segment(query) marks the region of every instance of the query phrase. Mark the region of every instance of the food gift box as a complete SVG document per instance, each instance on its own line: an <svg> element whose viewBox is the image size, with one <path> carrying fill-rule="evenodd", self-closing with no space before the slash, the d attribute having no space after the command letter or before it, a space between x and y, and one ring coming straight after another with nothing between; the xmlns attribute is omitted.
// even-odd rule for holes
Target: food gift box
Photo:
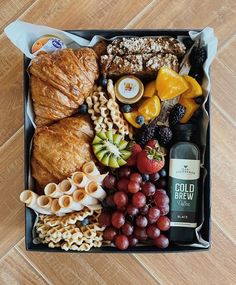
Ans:
<svg viewBox="0 0 236 285"><path fill-rule="evenodd" d="M17 21L9 25L5 30L7 36L24 54L25 166L25 190L20 193L20 200L25 203L25 233L26 249L33 251L106 252L162 252L207 250L210 246L210 97L211 90L210 66L216 52L217 40L211 27L201 30L84 30L62 31L43 26Z"/></svg>

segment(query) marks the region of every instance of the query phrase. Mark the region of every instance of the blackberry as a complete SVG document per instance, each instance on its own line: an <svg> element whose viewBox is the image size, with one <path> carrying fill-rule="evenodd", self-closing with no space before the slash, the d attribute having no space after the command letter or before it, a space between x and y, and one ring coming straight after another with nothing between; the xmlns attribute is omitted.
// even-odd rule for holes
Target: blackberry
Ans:
<svg viewBox="0 0 236 285"><path fill-rule="evenodd" d="M190 64L193 66L198 66L196 67L202 66L205 61L207 57L207 53L205 48L203 47L194 47L191 52L189 58Z"/></svg>
<svg viewBox="0 0 236 285"><path fill-rule="evenodd" d="M170 112L169 117L169 124L171 127L177 124L183 117L186 111L186 108L180 104L178 103L175 105L174 105Z"/></svg>
<svg viewBox="0 0 236 285"><path fill-rule="evenodd" d="M143 147L145 146L147 142L155 137L156 129L157 129L157 125L155 124L147 124L149 125L144 124L136 133L135 137L135 141Z"/></svg>
<svg viewBox="0 0 236 285"><path fill-rule="evenodd" d="M171 140L173 135L171 129L169 127L162 125L164 126L159 126L156 131L156 135L160 144L163 145L167 145Z"/></svg>
<svg viewBox="0 0 236 285"><path fill-rule="evenodd" d="M204 75L203 68L201 67L197 67L193 66L193 68L192 66L189 72L189 75L196 79L199 84L201 85L202 84L202 80Z"/></svg>

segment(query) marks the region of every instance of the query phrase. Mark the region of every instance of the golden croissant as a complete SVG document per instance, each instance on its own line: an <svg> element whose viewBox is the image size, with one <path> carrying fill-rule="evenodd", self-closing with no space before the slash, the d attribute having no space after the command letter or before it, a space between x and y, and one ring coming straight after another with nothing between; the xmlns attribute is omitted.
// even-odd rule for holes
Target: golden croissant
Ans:
<svg viewBox="0 0 236 285"><path fill-rule="evenodd" d="M35 179L37 183L37 188L41 190L44 186L50 182L58 183L69 176L74 172L79 170L86 161L90 161L94 159L91 147L91 143L94 135L92 125L89 116L84 116L72 117L63 119L49 126L45 126L37 128L34 136L31 163L32 175Z"/></svg>
<svg viewBox="0 0 236 285"><path fill-rule="evenodd" d="M96 53L91 48L81 48L77 50L65 49L49 53L44 53L37 56L33 59L29 68L30 78L30 86L35 116L35 121L37 126L47 125L63 118L68 117L74 114L78 111L78 107L83 103L85 99L91 92L96 79L98 78L99 72Z"/></svg>

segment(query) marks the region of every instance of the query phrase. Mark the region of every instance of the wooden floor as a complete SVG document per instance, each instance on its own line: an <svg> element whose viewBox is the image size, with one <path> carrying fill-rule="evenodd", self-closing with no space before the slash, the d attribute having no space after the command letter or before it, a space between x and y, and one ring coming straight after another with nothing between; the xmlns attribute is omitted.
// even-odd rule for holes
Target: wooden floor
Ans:
<svg viewBox="0 0 236 285"><path fill-rule="evenodd" d="M0 284L147 284L210 284L219 285L236 284L236 250L235 246L236 232L236 122L236 37L235 31L236 23L236 0L152 0L121 0L117 1L107 0L58 0L0 0L0 146L0 183L1 187L0 212ZM23 89L22 54L12 45L3 32L5 26L16 19L20 19L34 23L47 25L61 29L119 28L202 28L209 25L214 28L219 40L218 54L212 69L212 162L213 166L212 179L212 247L209 252L185 254L136 254L130 255L120 254L114 255L29 253L24 250L24 207L19 201L19 194L23 187Z"/></svg>

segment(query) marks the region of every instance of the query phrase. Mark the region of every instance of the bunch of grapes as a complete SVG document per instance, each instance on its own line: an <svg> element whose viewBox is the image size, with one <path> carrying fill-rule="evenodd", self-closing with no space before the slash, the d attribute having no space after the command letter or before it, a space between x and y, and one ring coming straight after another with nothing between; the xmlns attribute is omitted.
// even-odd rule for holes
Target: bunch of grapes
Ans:
<svg viewBox="0 0 236 285"><path fill-rule="evenodd" d="M170 219L166 216L169 212L169 199L164 189L157 188L158 185L164 185L165 178L166 174L165 170L151 175L141 174L137 172L132 172L131 168L126 166L119 169L117 177L113 175L109 175L105 178L103 186L106 188L108 195L105 201L104 210L98 219L101 226L106 226L103 236L104 240L114 242L117 248L121 250L136 246L138 242L143 242L150 238L154 243L158 248L166 248L169 244L169 239L161 232L166 231L170 228Z"/></svg>

